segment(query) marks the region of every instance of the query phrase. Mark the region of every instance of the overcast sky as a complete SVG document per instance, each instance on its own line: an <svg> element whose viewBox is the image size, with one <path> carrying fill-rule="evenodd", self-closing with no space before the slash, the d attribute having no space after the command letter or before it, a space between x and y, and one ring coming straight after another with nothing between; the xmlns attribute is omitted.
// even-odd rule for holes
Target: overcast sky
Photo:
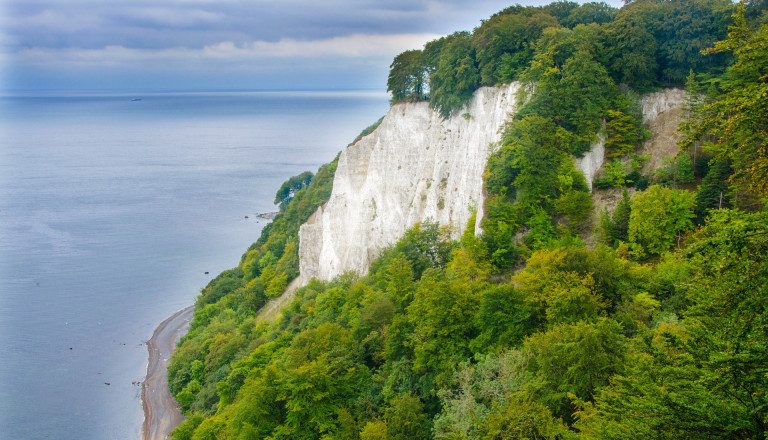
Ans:
<svg viewBox="0 0 768 440"><path fill-rule="evenodd" d="M483 19L516 2L499 0L92 0L0 0L0 88L7 90L88 89L158 90L165 89L385 89L389 64L394 56L407 49L421 48L425 42L457 30L472 30ZM522 0L521 4L547 4L549 0Z"/></svg>

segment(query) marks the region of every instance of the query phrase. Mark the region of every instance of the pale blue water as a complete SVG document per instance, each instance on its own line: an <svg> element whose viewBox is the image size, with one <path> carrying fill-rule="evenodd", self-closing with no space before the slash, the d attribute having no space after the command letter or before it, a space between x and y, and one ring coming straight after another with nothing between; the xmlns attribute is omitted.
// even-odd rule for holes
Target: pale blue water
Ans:
<svg viewBox="0 0 768 440"><path fill-rule="evenodd" d="M253 214L275 210L271 202L279 185L288 177L328 162L365 127L387 112L387 95L376 92L251 92L245 93L64 94L0 97L0 439L138 439L143 418L139 387L131 382L143 380L147 361L146 341L160 322L179 309L192 304L201 287L222 270L235 266L248 246L257 239L265 221L255 219Z"/></svg>

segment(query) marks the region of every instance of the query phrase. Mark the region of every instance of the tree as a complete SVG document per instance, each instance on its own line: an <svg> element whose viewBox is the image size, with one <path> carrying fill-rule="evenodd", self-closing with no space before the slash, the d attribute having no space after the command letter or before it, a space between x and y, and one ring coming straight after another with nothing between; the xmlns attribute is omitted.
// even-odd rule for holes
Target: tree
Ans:
<svg viewBox="0 0 768 440"><path fill-rule="evenodd" d="M679 242L681 234L693 226L692 220L694 216L695 198L694 194L683 190L675 190L656 185L652 185L645 191L637 193L633 198L629 224L629 238L630 242L639 244L652 254L659 254Z"/></svg>
<svg viewBox="0 0 768 440"><path fill-rule="evenodd" d="M548 408L535 400L512 396L500 411L491 413L484 422L478 428L479 439L488 440L527 440L532 439L553 440L561 438L569 431L560 419L556 419Z"/></svg>
<svg viewBox="0 0 768 440"><path fill-rule="evenodd" d="M439 52L439 56L435 70L430 75L430 106L438 110L444 118L448 118L452 112L460 108L470 100L474 92L480 84L480 74L476 64L474 51L469 32L457 32L443 39Z"/></svg>
<svg viewBox="0 0 768 440"><path fill-rule="evenodd" d="M506 405L517 405L519 393L526 382L531 379L525 368L529 360L519 350L504 350L476 356L474 362L464 361L455 372L449 387L442 388L437 392L441 402L441 412L435 419L433 431L436 439L476 439L480 436L479 432L488 417L495 413L503 412Z"/></svg>
<svg viewBox="0 0 768 440"><path fill-rule="evenodd" d="M653 34L653 30L655 7L652 2L635 2L627 5L620 10L613 22L608 25L606 40L613 42L610 46L612 54L609 68L617 83L623 83L636 90L642 91L647 90L656 83L658 64L655 56L658 44Z"/></svg>
<svg viewBox="0 0 768 440"><path fill-rule="evenodd" d="M475 335L474 320L480 301L480 289L484 287L482 283L463 282L452 282L444 279L438 271L429 268L425 273L415 294L413 302L408 306L407 313L413 328L409 343L413 349L414 355L413 365L414 371L424 374L428 372L437 373L450 371L450 367L469 356L469 343Z"/></svg>
<svg viewBox="0 0 768 440"><path fill-rule="evenodd" d="M768 253L768 212L747 213L724 209L713 213L706 226L696 233L693 243L683 254L692 262L695 272L686 292L693 305L684 313L693 339L705 342L700 345L692 344L687 348L698 357L705 358L706 381L740 416L732 423L745 433L742 438L757 438L768 431L768 352L765 348L768 337L768 267L765 260Z"/></svg>
<svg viewBox="0 0 768 440"><path fill-rule="evenodd" d="M284 212L286 208L298 191L309 186L314 175L311 171L306 171L290 178L285 182L281 186L278 190L275 197L274 204L279 205L281 212Z"/></svg>
<svg viewBox="0 0 768 440"><path fill-rule="evenodd" d="M560 417L567 422L572 420L573 404L568 395L571 394L582 400L592 400L598 389L608 384L611 376L624 369L625 341L618 323L610 319L602 318L593 323L581 322L557 326L546 332L533 335L526 340L523 350L531 355L528 368L535 378L526 388L527 392L537 397L537 401L544 403L556 417Z"/></svg>
<svg viewBox="0 0 768 440"><path fill-rule="evenodd" d="M727 70L727 80L724 84L724 93L702 107L701 116L693 125L690 135L681 141L681 146L686 149L696 141L710 137L716 139L716 143L706 145L707 150L719 161L730 160L735 171L731 179L747 190L752 191L761 196L768 196L768 82L765 77L768 73L768 26L764 26L755 32L749 28L744 17L744 6L740 5L727 39L717 43L708 53L732 53L737 61Z"/></svg>
<svg viewBox="0 0 768 440"><path fill-rule="evenodd" d="M474 318L479 334L472 342L470 346L474 352L481 353L492 350L496 347L513 347L519 344L525 336L531 332L533 325L531 317L531 312L522 295L512 284L503 284L489 289L483 292L479 308Z"/></svg>
<svg viewBox="0 0 768 440"><path fill-rule="evenodd" d="M732 172L729 161L717 161L711 165L707 174L702 181L696 196L696 219L698 224L703 224L710 212L715 209L727 208L731 207L731 191L727 181Z"/></svg>
<svg viewBox="0 0 768 440"><path fill-rule="evenodd" d="M562 139L558 134L557 126L552 122L540 116L528 116L521 120L513 122L505 135L513 150L511 165L518 171L513 182L516 189L518 202L525 205L550 207L553 202L558 196L556 191L558 171L562 161L567 159Z"/></svg>
<svg viewBox="0 0 768 440"><path fill-rule="evenodd" d="M589 23L603 24L611 22L619 10L603 2L587 2L571 10L568 16L559 21L564 26L572 28L579 24L591 24Z"/></svg>
<svg viewBox="0 0 768 440"><path fill-rule="evenodd" d="M480 82L484 85L495 85L513 80L528 64L533 56L535 43L545 28L557 26L557 20L549 14L537 13L532 15L511 13L493 16L474 31L472 38L479 70L481 75Z"/></svg>
<svg viewBox="0 0 768 440"><path fill-rule="evenodd" d="M710 47L717 41L726 36L729 17L733 9L731 2L719 0L685 0L687 1L663 2L659 4L657 14L662 17L655 32L655 36L658 42L658 54L659 68L662 80L667 83L682 84L691 69L698 72L724 65L724 56L703 56L702 51Z"/></svg>
<svg viewBox="0 0 768 440"><path fill-rule="evenodd" d="M360 433L360 440L386 440L388 439L387 435L388 429L385 421L378 419L372 421L368 421Z"/></svg>
<svg viewBox="0 0 768 440"><path fill-rule="evenodd" d="M427 74L421 50L410 50L397 55L394 59L390 67L390 71L387 83L387 90L392 93L391 103L420 101L426 99L425 84L427 79L426 74Z"/></svg>
<svg viewBox="0 0 768 440"><path fill-rule="evenodd" d="M618 94L618 90L605 67L595 59L592 49L582 46L563 64L563 76L553 96L557 103L558 111L563 117L562 125L576 136L570 148L572 153L577 154L588 151L590 146L596 140L596 134L601 128L603 119L611 105L614 96ZM632 132L628 129L627 134Z"/></svg>
<svg viewBox="0 0 768 440"><path fill-rule="evenodd" d="M689 155L685 152L681 152L673 158L666 158L663 166L656 171L656 175L658 182L665 184L671 184L674 188L679 183L692 183L695 179L693 167L693 163Z"/></svg>
<svg viewBox="0 0 768 440"><path fill-rule="evenodd" d="M629 242L629 223L631 212L631 203L630 198L626 189L623 189L622 198L617 205L612 216L605 210L601 221L602 233L604 238L607 243L613 246L617 246L621 242Z"/></svg>
<svg viewBox="0 0 768 440"><path fill-rule="evenodd" d="M627 370L614 375L609 386L597 394L594 405L582 401L575 426L586 439L612 438L617 439L653 438L662 439L763 439L766 431L768 418L768 355L765 346L768 335L768 306L766 302L768 275L765 257L768 252L768 213L748 213L724 209L713 212L709 222L691 237L691 244L676 256L674 267L684 266L687 274L673 282L691 304L683 313L682 320L659 320L654 329L634 340L625 363Z"/></svg>
<svg viewBox="0 0 768 440"><path fill-rule="evenodd" d="M633 151L638 142L642 139L642 128L638 126L637 119L620 110L609 109L606 113L606 135L605 146L608 157L618 157Z"/></svg>
<svg viewBox="0 0 768 440"><path fill-rule="evenodd" d="M408 392L395 397L392 401L390 405L384 412L384 419L386 423L388 440L420 440L429 438L429 424L426 415L423 410L423 406L419 398Z"/></svg>

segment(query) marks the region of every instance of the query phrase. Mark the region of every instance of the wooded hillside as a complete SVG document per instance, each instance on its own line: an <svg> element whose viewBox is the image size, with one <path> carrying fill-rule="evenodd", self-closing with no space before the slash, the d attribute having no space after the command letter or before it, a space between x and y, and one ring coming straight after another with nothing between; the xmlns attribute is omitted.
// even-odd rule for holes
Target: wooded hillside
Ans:
<svg viewBox="0 0 768 440"><path fill-rule="evenodd" d="M276 323L255 319L266 299L280 294L298 273L298 226L329 198L336 162L289 180L275 195L282 211L234 269L222 273L200 293L192 326L172 357L168 383L188 418L173 434L173 439L519 439L550 438L765 439L768 428L768 213L768 11L764 1L737 5L718 0L632 1L618 11L602 3L557 2L543 7L513 6L493 15L472 32L457 32L394 58L388 84L394 102L427 100L446 117L460 109L478 87L518 80L524 84L521 105L488 163L485 177L486 199L482 233L474 234L474 217L459 242L449 240L444 226L421 222L378 258L366 276L347 274L328 282L310 280ZM648 134L641 123L638 93L669 86L685 87L689 94L679 134L680 152L654 173L643 175L638 146ZM600 135L605 139L608 160L592 192L571 159L586 152ZM618 205L595 216L591 197L598 191L624 191Z"/></svg>

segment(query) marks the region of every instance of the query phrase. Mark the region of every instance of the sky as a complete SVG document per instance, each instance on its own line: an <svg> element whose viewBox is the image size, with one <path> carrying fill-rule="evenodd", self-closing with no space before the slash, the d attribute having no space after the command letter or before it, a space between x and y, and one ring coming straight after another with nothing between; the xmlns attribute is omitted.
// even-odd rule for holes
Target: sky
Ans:
<svg viewBox="0 0 768 440"><path fill-rule="evenodd" d="M343 90L360 89L385 90L389 66L394 56L406 50L422 48L425 42L459 30L471 30L494 13L516 2L505 0L107 0L0 0L0 91L34 90ZM549 0L520 0L521 4L545 5Z"/></svg>

